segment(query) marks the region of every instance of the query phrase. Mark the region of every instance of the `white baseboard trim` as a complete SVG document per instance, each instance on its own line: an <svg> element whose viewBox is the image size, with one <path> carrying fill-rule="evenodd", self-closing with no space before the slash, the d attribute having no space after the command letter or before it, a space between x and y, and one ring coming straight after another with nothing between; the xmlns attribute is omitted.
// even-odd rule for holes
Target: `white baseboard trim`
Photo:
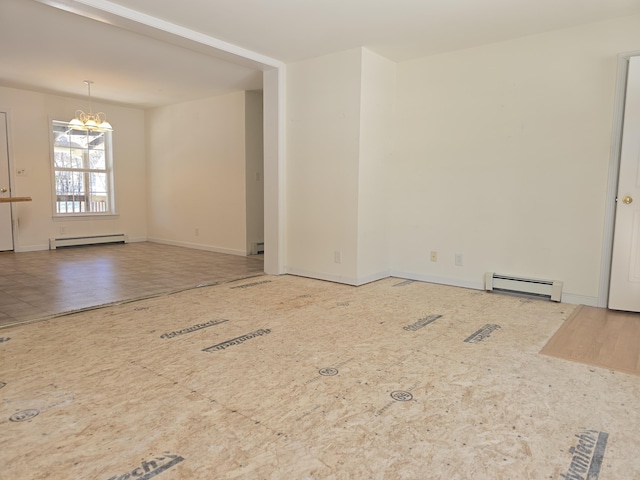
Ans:
<svg viewBox="0 0 640 480"><path fill-rule="evenodd" d="M358 278L347 276L334 275L325 273L312 272L301 269L286 267L286 273L288 274L345 284L356 286L362 285L389 277L395 277L403 279L421 281L431 283L477 290L484 290L484 281L470 281L445 277L441 277L393 270L375 273L366 277Z"/></svg>
<svg viewBox="0 0 640 480"><path fill-rule="evenodd" d="M40 245L20 246L16 246L13 250L17 253L29 252L36 251L49 250L51 246L47 245ZM137 237L135 238L128 238L128 243L139 242L143 242L148 241L146 237Z"/></svg>
<svg viewBox="0 0 640 480"><path fill-rule="evenodd" d="M45 245L39 245L19 246L15 246L14 248L14 252L17 253L28 252L45 250L49 250L49 245L47 244Z"/></svg>
<svg viewBox="0 0 640 480"><path fill-rule="evenodd" d="M598 297L592 297L573 294L563 293L561 297L561 302L570 304L579 305L583 305L587 306L598 307L598 303L599 301Z"/></svg>
<svg viewBox="0 0 640 480"><path fill-rule="evenodd" d="M363 277L356 278L349 276L344 276L307 271L302 269L291 268L286 267L286 274L308 278L310 278L355 286L360 286L386 278L390 277L391 273L388 271L379 272Z"/></svg>
<svg viewBox="0 0 640 480"><path fill-rule="evenodd" d="M387 278L391 277L391 271L382 271L384 272L379 272L366 276L357 278L357 284L358 286L373 282Z"/></svg>
<svg viewBox="0 0 640 480"><path fill-rule="evenodd" d="M357 279L353 277L342 276L316 272L312 272L301 269L285 267L285 273L291 275L327 281L355 286L357 286Z"/></svg>
<svg viewBox="0 0 640 480"><path fill-rule="evenodd" d="M414 280L443 285L480 290L484 290L484 281L472 281L453 278L436 276L432 275L419 274L411 272L404 272L395 270L391 270L390 276L410 280Z"/></svg>
<svg viewBox="0 0 640 480"><path fill-rule="evenodd" d="M175 241L151 237L148 237L146 241L153 243L157 243L188 248L227 254L239 256L248 256L249 252L242 250L229 249L207 245L197 244L192 243Z"/></svg>
<svg viewBox="0 0 640 480"><path fill-rule="evenodd" d="M129 237L128 239L128 243L144 242L148 241L147 237Z"/></svg>

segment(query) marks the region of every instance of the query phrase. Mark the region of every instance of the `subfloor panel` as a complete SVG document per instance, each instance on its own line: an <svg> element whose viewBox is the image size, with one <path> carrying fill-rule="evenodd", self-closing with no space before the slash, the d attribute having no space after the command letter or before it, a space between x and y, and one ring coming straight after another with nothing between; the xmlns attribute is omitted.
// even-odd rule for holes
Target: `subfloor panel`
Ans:
<svg viewBox="0 0 640 480"><path fill-rule="evenodd" d="M607 479L640 478L640 462L635 449L640 440L640 377L537 354L576 307L568 305L390 278L359 287L288 276L262 276L93 310L0 330L0 464L5 478L54 479L85 478L110 480L139 478L178 479L511 479L578 478Z"/></svg>

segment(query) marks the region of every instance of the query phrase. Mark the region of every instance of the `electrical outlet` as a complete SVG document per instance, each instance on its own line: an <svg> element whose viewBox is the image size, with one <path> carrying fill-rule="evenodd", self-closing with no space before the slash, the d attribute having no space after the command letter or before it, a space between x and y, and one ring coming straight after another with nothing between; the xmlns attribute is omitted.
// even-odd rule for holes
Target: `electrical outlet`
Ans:
<svg viewBox="0 0 640 480"><path fill-rule="evenodd" d="M431 251L430 256L431 263L432 262L437 262L437 252L435 251Z"/></svg>
<svg viewBox="0 0 640 480"><path fill-rule="evenodd" d="M195 236L199 236L199 228L195 228L194 232L195 234Z"/></svg>
<svg viewBox="0 0 640 480"><path fill-rule="evenodd" d="M458 266L463 266L463 254L459 253L456 253L455 256L455 265Z"/></svg>
<svg viewBox="0 0 640 480"><path fill-rule="evenodd" d="M66 226L60 226L59 228L60 234L64 235L65 233L66 235Z"/></svg>
<svg viewBox="0 0 640 480"><path fill-rule="evenodd" d="M342 258L342 256L341 251L335 251L334 254L334 263L341 264Z"/></svg>

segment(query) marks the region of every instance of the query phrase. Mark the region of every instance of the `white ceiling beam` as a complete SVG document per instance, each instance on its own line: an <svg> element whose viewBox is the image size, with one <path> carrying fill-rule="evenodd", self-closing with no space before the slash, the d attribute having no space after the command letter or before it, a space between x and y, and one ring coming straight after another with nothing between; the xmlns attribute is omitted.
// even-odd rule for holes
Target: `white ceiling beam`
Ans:
<svg viewBox="0 0 640 480"><path fill-rule="evenodd" d="M44 4L91 19L186 48L237 64L263 71L274 68L280 68L284 66L284 62L207 35L105 0L34 0L39 3Z"/></svg>

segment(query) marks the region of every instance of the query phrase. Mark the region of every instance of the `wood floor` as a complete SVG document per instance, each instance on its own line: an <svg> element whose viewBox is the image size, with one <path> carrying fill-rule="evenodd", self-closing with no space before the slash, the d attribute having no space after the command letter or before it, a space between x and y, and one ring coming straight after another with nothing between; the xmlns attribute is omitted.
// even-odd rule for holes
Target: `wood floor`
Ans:
<svg viewBox="0 0 640 480"><path fill-rule="evenodd" d="M618 371L640 375L640 313L621 312L595 307L581 306L564 323L543 349L541 353L547 355Z"/></svg>
<svg viewBox="0 0 640 480"><path fill-rule="evenodd" d="M19 253L10 252L0 253L0 327L35 321L73 311L192 288L199 285L213 284L262 274L264 266L261 256L242 257L154 243L138 242L127 244L113 244Z"/></svg>

